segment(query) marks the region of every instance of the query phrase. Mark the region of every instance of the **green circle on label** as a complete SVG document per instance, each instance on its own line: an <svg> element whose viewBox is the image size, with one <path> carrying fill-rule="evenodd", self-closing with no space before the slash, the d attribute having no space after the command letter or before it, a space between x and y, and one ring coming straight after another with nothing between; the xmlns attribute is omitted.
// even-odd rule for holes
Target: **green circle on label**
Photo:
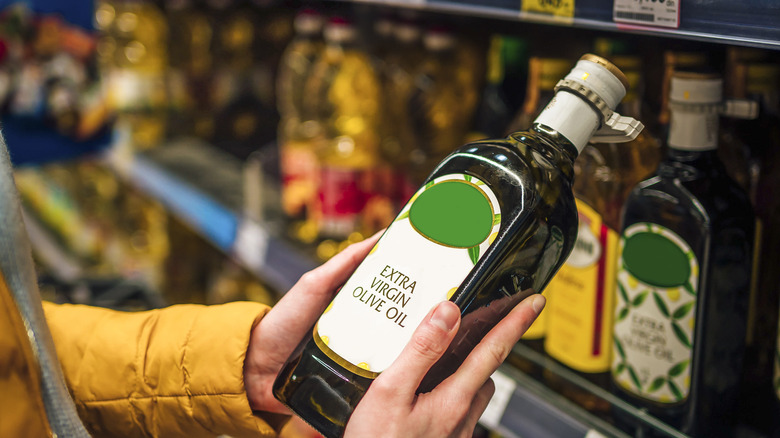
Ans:
<svg viewBox="0 0 780 438"><path fill-rule="evenodd" d="M420 234L437 243L448 246L460 248L469 248L480 244L488 237L493 225L493 212L489 201L485 194L477 187L464 181L450 180L435 184L421 193L412 205L410 209L409 219L412 225Z"/></svg>
<svg viewBox="0 0 780 438"><path fill-rule="evenodd" d="M690 262L685 252L672 241L661 235L650 232L640 232L627 238L623 251L623 260L627 269L634 277L643 282L650 285L667 288L683 285L688 282L691 272Z"/></svg>

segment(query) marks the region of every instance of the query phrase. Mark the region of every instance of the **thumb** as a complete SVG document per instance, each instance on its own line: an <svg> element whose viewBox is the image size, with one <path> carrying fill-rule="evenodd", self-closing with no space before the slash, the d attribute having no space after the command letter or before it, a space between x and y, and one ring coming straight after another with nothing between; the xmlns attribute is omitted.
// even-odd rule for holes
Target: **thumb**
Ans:
<svg viewBox="0 0 780 438"><path fill-rule="evenodd" d="M392 365L379 376L373 386L377 383L381 386L388 385L396 395L406 398L410 401L414 399L416 391L425 375L434 363L443 355L456 333L460 322L460 311L456 304L449 301L444 301L435 306L424 319L415 331L407 345Z"/></svg>

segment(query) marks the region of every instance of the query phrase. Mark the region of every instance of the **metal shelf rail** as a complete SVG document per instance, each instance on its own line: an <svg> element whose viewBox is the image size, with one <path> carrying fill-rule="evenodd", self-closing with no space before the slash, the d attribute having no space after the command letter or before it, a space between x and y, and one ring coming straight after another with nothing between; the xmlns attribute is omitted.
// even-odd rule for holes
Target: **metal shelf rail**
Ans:
<svg viewBox="0 0 780 438"><path fill-rule="evenodd" d="M615 21L615 4L642 3L642 0L558 0L541 2L537 0L352 0L355 2L409 8L471 16L569 26L586 29L613 31L757 47L780 50L780 3L772 0L744 0L739 2L724 0L660 0L659 3L671 4L670 8L676 8L678 13L677 27L667 27ZM543 4L542 12L529 4Z"/></svg>

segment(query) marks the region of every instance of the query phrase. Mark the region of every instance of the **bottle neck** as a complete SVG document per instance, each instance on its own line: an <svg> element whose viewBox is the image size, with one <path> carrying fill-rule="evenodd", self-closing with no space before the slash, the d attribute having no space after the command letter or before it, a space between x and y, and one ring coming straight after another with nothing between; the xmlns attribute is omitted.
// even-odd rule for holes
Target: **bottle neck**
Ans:
<svg viewBox="0 0 780 438"><path fill-rule="evenodd" d="M671 115L668 139L668 145L670 149L674 149L682 151L703 151L716 150L718 146L719 114L713 113L673 111Z"/></svg>
<svg viewBox="0 0 780 438"><path fill-rule="evenodd" d="M581 98L567 91L563 90L556 93L555 96L536 119L534 125L539 124L559 133L571 143L579 155L600 125L600 116L590 104Z"/></svg>

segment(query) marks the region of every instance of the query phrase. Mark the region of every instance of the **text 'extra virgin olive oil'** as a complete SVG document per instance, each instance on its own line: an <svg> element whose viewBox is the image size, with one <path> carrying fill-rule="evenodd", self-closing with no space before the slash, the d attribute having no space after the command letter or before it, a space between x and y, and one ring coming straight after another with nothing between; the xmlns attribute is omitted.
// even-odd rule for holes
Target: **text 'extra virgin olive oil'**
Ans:
<svg viewBox="0 0 780 438"><path fill-rule="evenodd" d="M667 156L654 176L636 185L625 205L619 248L617 291L614 319L614 348L611 371L616 393L688 435L705 437L733 436L731 428L745 345L745 334L753 249L754 214L747 196L727 174L717 156L718 118L732 107L722 100L722 80L717 76L677 72L670 83L670 104L671 114Z"/></svg>
<svg viewBox="0 0 780 438"><path fill-rule="evenodd" d="M440 361L430 371L418 391L428 391L454 371L483 336L520 301L533 293L541 292L573 248L577 230L577 214L572 191L573 163L580 150L595 136L609 141L634 139L643 125L613 111L626 92L626 78L614 65L596 55L585 55L559 84L557 94L528 131L513 133L506 138L469 143L449 155L437 166L347 282L288 361L274 384L274 395L327 437L340 437L353 410L373 380L395 360L431 307L449 298L461 308L462 320L458 334Z"/></svg>

